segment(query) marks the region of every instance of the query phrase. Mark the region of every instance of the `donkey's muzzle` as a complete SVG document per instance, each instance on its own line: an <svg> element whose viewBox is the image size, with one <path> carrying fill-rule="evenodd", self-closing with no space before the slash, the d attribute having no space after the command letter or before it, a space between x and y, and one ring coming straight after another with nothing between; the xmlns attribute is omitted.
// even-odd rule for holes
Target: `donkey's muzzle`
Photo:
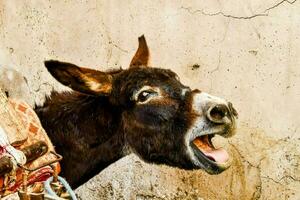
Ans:
<svg viewBox="0 0 300 200"><path fill-rule="evenodd" d="M206 115L209 121L216 124L227 124L229 125L233 123L234 119L234 117L237 117L237 113L235 109L233 108L232 103L229 102L228 104L214 104L209 107L206 112Z"/></svg>

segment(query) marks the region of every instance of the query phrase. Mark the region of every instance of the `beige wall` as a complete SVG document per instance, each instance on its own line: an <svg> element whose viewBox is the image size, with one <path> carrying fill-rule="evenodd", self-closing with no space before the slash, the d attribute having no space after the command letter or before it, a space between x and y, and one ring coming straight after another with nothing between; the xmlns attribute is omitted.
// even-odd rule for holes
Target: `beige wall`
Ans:
<svg viewBox="0 0 300 200"><path fill-rule="evenodd" d="M52 89L62 89L44 69L43 60L51 58L72 62L79 65L93 67L101 70L121 67L126 68L137 46L137 37L144 33L150 47L153 66L173 69L181 78L182 82L193 87L230 100L239 112L239 131L227 145L236 157L236 165L220 176L209 176L201 172L184 172L180 170L154 166L131 168L132 173L140 169L143 173L151 171L162 176L157 178L158 188L170 182L170 187L152 194L158 197L166 195L170 198L176 197L176 188L188 193L193 200L193 194L209 199L219 195L225 199L259 199L300 199L300 171L299 167L300 141L299 125L300 97L300 1L250 0L235 1L231 0L191 1L63 1L42 1L38 0L24 1L0 1L0 67L6 72L13 69L19 71L16 76L24 76L28 82L22 83L22 88L27 85L24 94L20 90L16 96L26 97L29 102L41 102L45 93ZM4 76L0 81L4 88L15 87ZM173 179L167 178L164 174L174 175ZM135 180L133 175L126 179ZM200 65L195 70L192 65ZM132 198L133 193L125 197ZM130 157L128 163L134 159ZM151 173L147 178L151 180Z"/></svg>

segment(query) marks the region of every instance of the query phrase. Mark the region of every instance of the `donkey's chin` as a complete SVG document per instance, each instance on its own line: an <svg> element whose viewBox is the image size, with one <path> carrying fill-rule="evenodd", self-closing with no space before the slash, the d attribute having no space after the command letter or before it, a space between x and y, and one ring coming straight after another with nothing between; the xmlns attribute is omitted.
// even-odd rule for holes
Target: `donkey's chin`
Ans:
<svg viewBox="0 0 300 200"><path fill-rule="evenodd" d="M224 148L215 148L211 140L215 135L216 134L207 134L209 135L204 135L198 136L192 139L189 144L193 155L193 163L197 166L195 167L204 169L207 173L212 174L218 174L222 172L230 167L232 162L232 159Z"/></svg>

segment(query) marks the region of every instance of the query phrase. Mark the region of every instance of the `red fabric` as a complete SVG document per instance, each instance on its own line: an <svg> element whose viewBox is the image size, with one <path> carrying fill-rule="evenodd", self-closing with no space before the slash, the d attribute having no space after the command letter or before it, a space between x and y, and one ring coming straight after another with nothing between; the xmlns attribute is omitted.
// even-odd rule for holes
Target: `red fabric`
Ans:
<svg viewBox="0 0 300 200"><path fill-rule="evenodd" d="M53 171L51 167L47 166L31 173L28 177L27 182L28 184L26 185L30 185L36 182L41 182L46 180L53 175ZM23 179L21 175L20 170L19 171L20 176L17 179L16 183L10 187L7 188L8 191L15 192L21 187L23 183Z"/></svg>

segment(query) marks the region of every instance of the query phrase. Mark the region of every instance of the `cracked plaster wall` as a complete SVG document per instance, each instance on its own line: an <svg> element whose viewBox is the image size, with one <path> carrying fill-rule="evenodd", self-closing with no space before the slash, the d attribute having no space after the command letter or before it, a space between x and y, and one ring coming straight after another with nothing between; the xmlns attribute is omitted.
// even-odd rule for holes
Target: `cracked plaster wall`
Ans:
<svg viewBox="0 0 300 200"><path fill-rule="evenodd" d="M300 105L300 1L250 0L235 1L231 0L191 1L56 1L44 1L34 0L21 2L15 1L0 1L0 56L1 86L8 90L12 96L24 99L30 103L43 101L43 96L53 89L64 90L45 70L42 63L46 59L58 59L103 70L110 68L126 68L137 46L137 37L144 33L150 47L153 66L173 69L180 76L183 83L232 101L239 112L239 129L236 135L227 142L220 139L220 143L224 143L234 156L234 166L219 176L209 176L201 171L189 172L176 169L145 164L133 155L126 157L105 170L84 186L76 190L83 200L88 198L161 199L300 199L300 147L299 118Z"/></svg>

